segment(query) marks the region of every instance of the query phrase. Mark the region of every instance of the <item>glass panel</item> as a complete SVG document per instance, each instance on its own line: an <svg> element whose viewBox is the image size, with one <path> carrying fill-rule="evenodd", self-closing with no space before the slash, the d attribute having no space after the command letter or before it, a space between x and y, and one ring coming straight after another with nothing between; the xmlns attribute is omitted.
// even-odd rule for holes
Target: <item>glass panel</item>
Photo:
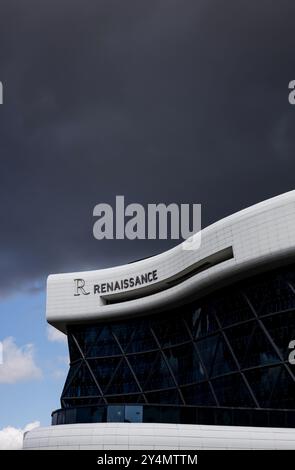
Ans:
<svg viewBox="0 0 295 470"><path fill-rule="evenodd" d="M155 390L169 388L175 386L175 384L164 359L161 353L157 353L157 358L155 362L154 362L150 371L148 377L144 385L144 390Z"/></svg>
<svg viewBox="0 0 295 470"><path fill-rule="evenodd" d="M253 321L225 330L225 333L229 342L241 367L244 362L245 356L247 352L252 334L256 324L256 322Z"/></svg>
<svg viewBox="0 0 295 470"><path fill-rule="evenodd" d="M261 315L277 312L285 310L292 308L295 308L295 295L293 291L289 285L286 281L283 275L278 274L276 279L268 281L267 287L264 300L263 307L260 312Z"/></svg>
<svg viewBox="0 0 295 470"><path fill-rule="evenodd" d="M64 396L70 384L78 370L82 363L82 361L80 361L80 362L70 366L70 368L66 380L62 394L62 398Z"/></svg>
<svg viewBox="0 0 295 470"><path fill-rule="evenodd" d="M77 407L91 405L97 405L104 404L104 402L102 398L98 396L97 397L93 397L73 398L65 398L62 400L64 404L65 407Z"/></svg>
<svg viewBox="0 0 295 470"><path fill-rule="evenodd" d="M247 288L246 291L248 297L259 316L277 312L293 308L295 308L295 296L294 292L291 288L286 279L288 275L277 272L278 273L270 273L254 283L253 279L252 285Z"/></svg>
<svg viewBox="0 0 295 470"><path fill-rule="evenodd" d="M158 359L159 352L153 352L151 353L147 353L130 356L129 355L128 360L132 368L132 369L136 376L139 383L143 387L148 378L150 374L154 364Z"/></svg>
<svg viewBox="0 0 295 470"><path fill-rule="evenodd" d="M133 335L134 337L135 326L131 324L129 323L131 322L122 322L118 323L110 324L111 330L120 344L121 347L125 352L130 342L134 341Z"/></svg>
<svg viewBox="0 0 295 470"><path fill-rule="evenodd" d="M209 405L216 406L216 403L212 394L209 384L207 382L199 384L181 388L182 393L184 398L187 405L192 405L205 406Z"/></svg>
<svg viewBox="0 0 295 470"><path fill-rule="evenodd" d="M105 325L99 332L96 339L94 345L93 343L87 352L87 356L90 357L113 356L116 355L121 355L121 351L119 347L112 334L111 328Z"/></svg>
<svg viewBox="0 0 295 470"><path fill-rule="evenodd" d="M227 337L239 362L241 367L249 367L279 362L279 359L271 344L257 322L252 322L237 326L225 331Z"/></svg>
<svg viewBox="0 0 295 470"><path fill-rule="evenodd" d="M64 392L64 396L69 397L78 397L96 395L96 396L100 395L99 390L96 385L91 374L87 366L84 361L78 369L71 382L68 388Z"/></svg>
<svg viewBox="0 0 295 470"><path fill-rule="evenodd" d="M84 325L82 326L78 326L70 327L69 330L73 335L76 339L84 355L86 355L87 351L94 345L95 341L101 330L102 326L88 326Z"/></svg>
<svg viewBox="0 0 295 470"><path fill-rule="evenodd" d="M190 338L187 329L186 329L182 319L181 312L179 312L179 315L170 316L170 318L165 317L160 320L157 318L152 319L152 328L162 348L185 342L190 340Z"/></svg>
<svg viewBox="0 0 295 470"><path fill-rule="evenodd" d="M186 321L191 331L191 333L194 339L198 339L207 335L217 330L218 329L218 325L215 318L215 312L211 301L211 304L209 300L208 305L205 304L201 306L194 309L190 318Z"/></svg>
<svg viewBox="0 0 295 470"><path fill-rule="evenodd" d="M89 407L89 422L94 422L92 423L98 422L102 422L105 420L106 416L105 417L106 412L106 408L104 407Z"/></svg>
<svg viewBox="0 0 295 470"><path fill-rule="evenodd" d="M139 389L137 385L133 375L125 359L123 359L120 364L113 377L110 384L107 389L107 394L123 394L128 393L139 392Z"/></svg>
<svg viewBox="0 0 295 470"><path fill-rule="evenodd" d="M139 382L144 390L157 390L157 389L173 387L175 385L170 374L166 364L163 359L161 353L157 352L153 353L147 353L134 356L130 356L128 359L135 374Z"/></svg>
<svg viewBox="0 0 295 470"><path fill-rule="evenodd" d="M241 375L239 374L233 374L215 379L211 382L218 400L221 406L246 407L253 407L254 403L246 385Z"/></svg>
<svg viewBox="0 0 295 470"><path fill-rule="evenodd" d="M219 375L236 370L235 362L227 345L222 335L218 334L199 341L196 343L200 354L206 368L207 372L209 376L214 376Z"/></svg>
<svg viewBox="0 0 295 470"><path fill-rule="evenodd" d="M276 353L263 331L257 323L253 334L251 337L247 353L245 358L244 365L247 367L252 367L252 366L269 364L277 362L280 362L279 358Z"/></svg>
<svg viewBox="0 0 295 470"><path fill-rule="evenodd" d="M228 347L222 335L220 335L218 341L217 347L213 364L211 372L211 376L216 376L220 375L237 370L236 364Z"/></svg>
<svg viewBox="0 0 295 470"><path fill-rule="evenodd" d="M295 389L293 381L283 366L278 366L276 367L257 369L246 373L250 385L261 407L268 408L295 408L294 395L295 397Z"/></svg>
<svg viewBox="0 0 295 470"><path fill-rule="evenodd" d="M102 358L100 359L88 359L88 362L93 373L99 385L103 392L103 393L107 393L107 388L115 372L118 365L121 360L120 358Z"/></svg>
<svg viewBox="0 0 295 470"><path fill-rule="evenodd" d="M214 358L219 336L218 335L214 335L202 340L199 340L196 344L204 365L206 369L208 375L210 376L213 364Z"/></svg>
<svg viewBox="0 0 295 470"><path fill-rule="evenodd" d="M145 395L148 401L148 403L153 404L179 404L183 403L177 389L170 389L167 391L154 392L146 393Z"/></svg>
<svg viewBox="0 0 295 470"><path fill-rule="evenodd" d="M295 393L295 385L293 380L286 369L282 366L281 371L279 378L274 387L274 389L270 398L270 404L271 408L276 408L295 409L295 399L294 401Z"/></svg>
<svg viewBox="0 0 295 470"><path fill-rule="evenodd" d="M117 395L107 396L106 398L108 403L145 403L145 401L143 395L139 394L129 394L127 395Z"/></svg>
<svg viewBox="0 0 295 470"><path fill-rule="evenodd" d="M295 311L280 314L269 317L264 318L263 322L267 330L277 346L285 360L288 360L288 357L291 350L288 347L290 341L295 339Z"/></svg>
<svg viewBox="0 0 295 470"><path fill-rule="evenodd" d="M231 289L227 294L220 298L215 302L215 308L216 314L222 326L223 327L253 318L253 314L249 305L244 297L240 291L236 292Z"/></svg>
<svg viewBox="0 0 295 470"><path fill-rule="evenodd" d="M108 406L107 411L107 421L110 422L124 422L125 416L125 408L123 405L119 406L117 406L111 405L113 406Z"/></svg>
<svg viewBox="0 0 295 470"><path fill-rule="evenodd" d="M143 416L143 410L142 406L126 406L125 409L125 422L130 423L142 422Z"/></svg>
<svg viewBox="0 0 295 470"><path fill-rule="evenodd" d="M204 370L197 355L197 353L193 343L188 343L184 345L172 348L168 350L165 350L165 355L171 369L178 384L185 384L192 383L204 380L205 376Z"/></svg>
<svg viewBox="0 0 295 470"><path fill-rule="evenodd" d="M155 349L158 349L157 345L153 336L150 330L150 323L149 319L144 319L137 322L134 328L130 330L130 335L132 335L132 339L129 343L128 347L126 347L126 353L130 353L147 351Z"/></svg>
<svg viewBox="0 0 295 470"><path fill-rule="evenodd" d="M73 338L71 333L69 332L67 336L68 338L69 351L70 357L70 361L72 362L78 359L82 359L82 358L81 354Z"/></svg>

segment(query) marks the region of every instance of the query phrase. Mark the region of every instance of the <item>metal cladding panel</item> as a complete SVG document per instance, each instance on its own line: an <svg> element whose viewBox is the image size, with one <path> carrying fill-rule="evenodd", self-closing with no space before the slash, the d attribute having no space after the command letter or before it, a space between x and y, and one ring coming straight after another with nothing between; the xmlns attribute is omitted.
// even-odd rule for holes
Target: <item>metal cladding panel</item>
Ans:
<svg viewBox="0 0 295 470"><path fill-rule="evenodd" d="M295 436L294 429L282 428L267 428L227 426L183 425L158 423L154 424L146 423L98 423L94 424L79 424L54 426L34 429L24 435L24 450L57 450L61 449L70 450L84 450L137 449L149 449L153 450L168 449L180 450L223 449L270 449L274 450L279 449L295 450Z"/></svg>
<svg viewBox="0 0 295 470"><path fill-rule="evenodd" d="M180 302L193 295L200 296L209 288L216 288L228 279L242 276L252 270L290 259L295 256L295 191L291 191L248 208L219 221L204 229L189 242L185 242L168 251L156 256L130 264L107 269L85 272L50 275L47 282L47 321L58 328L66 332L66 325L73 322L96 321L119 317L129 316L162 309L173 303ZM138 298L120 300L106 304L106 296L102 293L94 293L94 286L109 283L122 283L124 279L140 277L156 271L156 278L143 285ZM233 250L233 257L202 268L175 285L169 285L169 279L176 279L193 266L202 266L202 262L207 259L214 259L215 254L230 248ZM85 284L85 296L80 289L80 295L75 295L77 285L75 279L82 279ZM120 294L132 295L136 288L128 286L120 288Z"/></svg>

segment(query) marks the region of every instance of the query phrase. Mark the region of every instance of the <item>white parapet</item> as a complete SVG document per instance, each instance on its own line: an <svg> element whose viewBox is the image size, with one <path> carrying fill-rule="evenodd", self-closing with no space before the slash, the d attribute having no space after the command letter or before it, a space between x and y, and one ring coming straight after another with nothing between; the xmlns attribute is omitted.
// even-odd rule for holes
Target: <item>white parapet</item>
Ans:
<svg viewBox="0 0 295 470"><path fill-rule="evenodd" d="M226 426L192 425L155 423L89 423L85 424L70 424L36 428L26 433L24 437L24 450L125 450L191 450L254 449L295 449L295 429L285 428L273 428Z"/></svg>

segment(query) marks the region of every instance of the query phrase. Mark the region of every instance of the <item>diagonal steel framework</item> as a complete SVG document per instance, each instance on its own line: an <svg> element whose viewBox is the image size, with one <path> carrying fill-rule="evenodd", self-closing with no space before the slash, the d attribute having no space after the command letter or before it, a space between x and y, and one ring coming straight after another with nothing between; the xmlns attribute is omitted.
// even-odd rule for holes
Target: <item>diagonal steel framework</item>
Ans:
<svg viewBox="0 0 295 470"><path fill-rule="evenodd" d="M244 386L245 391L251 399L254 408L261 409L266 408L275 394L277 402L281 401L280 409L286 409L284 384L282 380L287 380L293 394L288 397L288 407L295 408L295 373L282 352L282 333L268 329L266 321L279 315L286 331L291 331L285 345L287 349L290 340L295 338L295 320L290 327L284 323L289 313L294 312L295 319L295 268L288 267L238 284L199 302L194 302L170 312L139 319L128 319L122 324L126 330L130 325L130 338L126 340L126 335L119 335L120 322L109 323L103 334L109 336L109 342L116 345L116 353L112 350L107 341L101 356L95 356L95 345L99 344L102 325L68 327L69 344L70 350L75 347L75 356L71 362L71 368L62 395L62 406L70 406L73 400L84 405L98 401L107 404L114 401L117 395L119 403L133 401L136 403L150 403L151 392L162 393L173 392L178 404L191 405L184 393L185 388L202 383L207 384L215 407L232 405L220 403L220 392L217 388L218 378L226 376L229 383L236 383L234 379L239 377ZM177 355L180 349L194 351L205 377L189 382L191 375L184 370L182 358ZM123 363L128 377L138 392L131 391L120 396L112 393L112 384L115 380L124 381L124 377L118 377ZM85 364L95 387L91 387L91 393L82 396L78 387L82 385L87 390L87 383L79 384L77 379L81 364ZM100 384L99 376L90 359L103 359L106 365L114 358L119 361L116 366L106 367L104 379L107 385ZM240 334L244 334L245 351L243 361L237 353L236 344L232 339L238 326ZM213 374L217 351L220 355L225 348L224 361L224 370L215 375ZM142 348L135 352L129 346L135 338L139 322L142 336ZM206 349L199 346L207 341L214 344L210 366L206 364ZM156 389L150 389L150 379L157 373L157 382L161 385ZM142 378L141 364L151 364L144 381ZM175 323L175 334L168 329L163 339L163 326L165 322L172 328ZM148 339L153 338L154 346L149 350L145 345L145 334ZM236 369L227 371L226 364L229 359ZM252 359L255 363L247 364L247 359L253 352L254 347L255 353ZM263 382L257 378L262 370L266 371ZM200 313L195 325L193 316L197 308ZM246 307L248 309L246 318L241 318ZM263 338L262 344L257 344L256 338ZM87 335L91 338L97 338L92 342L86 340ZM226 346L218 350L219 342ZM222 296L222 301L218 301L218 295ZM231 321L226 323L227 314ZM137 361L131 361L136 355ZM268 386L269 390L260 390ZM266 395L265 401L260 397ZM238 393L233 389L232 394Z"/></svg>

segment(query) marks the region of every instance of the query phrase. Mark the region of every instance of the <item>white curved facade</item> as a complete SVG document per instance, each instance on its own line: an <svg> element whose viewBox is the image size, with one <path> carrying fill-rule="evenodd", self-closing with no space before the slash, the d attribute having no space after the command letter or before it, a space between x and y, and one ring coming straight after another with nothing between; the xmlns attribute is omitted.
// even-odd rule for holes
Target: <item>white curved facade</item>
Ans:
<svg viewBox="0 0 295 470"><path fill-rule="evenodd" d="M201 231L191 242L186 242L162 254L130 264L102 270L52 275L48 277L47 290L47 321L55 327L66 333L68 324L130 317L163 310L171 305L181 304L185 299L201 297L216 288L271 267L284 264L295 259L295 190L248 208L217 222ZM268 428L174 424L126 423L97 423L93 424L69 424L34 429L24 436L24 449L295 449L295 430L286 428ZM130 279L143 278L147 280L138 286L130 286ZM117 281L119 288L115 288Z"/></svg>
<svg viewBox="0 0 295 470"><path fill-rule="evenodd" d="M218 284L243 275L254 269L256 273L259 268L269 263L281 262L295 255L295 191L291 191L258 204L225 218L202 230L191 243L185 242L168 251L156 256L130 264L102 270L52 275L48 277L47 288L47 322L66 333L66 324L79 321L103 320L107 318L129 316L146 312L150 310L156 311L181 301L191 295L200 296L207 290ZM157 271L157 279L138 290L138 298L129 301L127 297L136 294L136 288L121 289L119 293L115 293L111 296L94 294L94 286L99 283L116 282L131 276L135 277L153 271ZM200 272L177 284L170 287L170 282L191 269L197 269L200 265ZM85 283L85 290L90 294L75 296L75 282L76 278L82 278ZM219 254L231 248L234 256L222 262L217 261ZM202 266L209 261L212 266L202 270ZM126 297L123 302L119 302L123 292ZM108 297L115 303L105 304ZM195 243L196 249L188 249L193 247Z"/></svg>
<svg viewBox="0 0 295 470"><path fill-rule="evenodd" d="M251 450L256 449L295 449L295 433L294 429L221 426L189 425L167 424L159 423L155 424L143 423L98 423L94 424L85 424L63 425L40 428L36 428L25 435L24 444L24 450L126 450L213 450L230 449L234 450L243 449Z"/></svg>

